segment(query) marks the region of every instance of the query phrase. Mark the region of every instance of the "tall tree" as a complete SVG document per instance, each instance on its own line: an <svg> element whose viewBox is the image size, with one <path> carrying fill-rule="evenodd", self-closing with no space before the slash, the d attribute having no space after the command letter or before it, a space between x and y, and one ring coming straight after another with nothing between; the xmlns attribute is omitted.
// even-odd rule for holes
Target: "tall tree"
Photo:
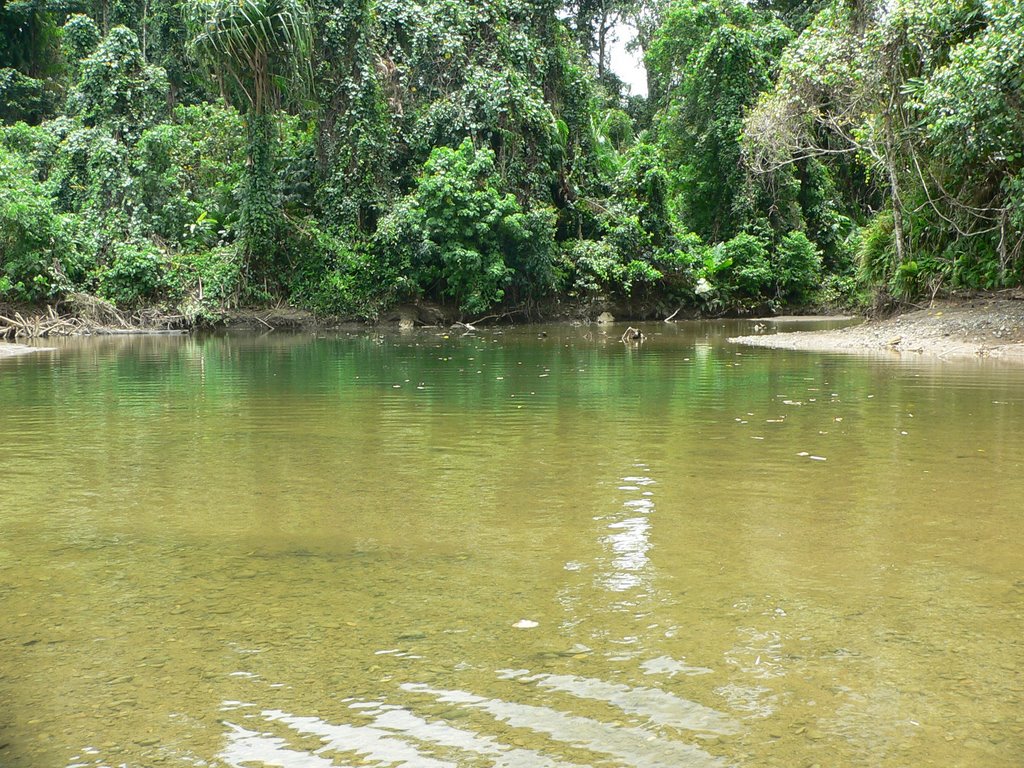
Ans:
<svg viewBox="0 0 1024 768"><path fill-rule="evenodd" d="M249 147L240 218L243 242L250 269L265 271L276 251L280 225L274 170L274 114L280 108L283 88L289 85L302 87L309 82L311 27L308 11L300 0L202 0L194 6L193 17L198 26L192 45L198 56L212 68L220 83L222 94L244 112Z"/></svg>
<svg viewBox="0 0 1024 768"><path fill-rule="evenodd" d="M596 59L598 78L603 77L608 68L610 55L610 46L614 41L614 32L616 25L628 20L642 3L637 0L573 0L566 4L566 8L581 44L587 52Z"/></svg>
<svg viewBox="0 0 1024 768"><path fill-rule="evenodd" d="M659 84L663 109L658 121L661 144L668 164L674 168L673 180L685 224L711 243L729 239L753 222L756 215L746 193L746 171L742 163L740 139L744 113L771 84L773 64L791 32L771 15L757 13L738 0L700 0L674 3L666 12L665 21L648 50L647 62Z"/></svg>

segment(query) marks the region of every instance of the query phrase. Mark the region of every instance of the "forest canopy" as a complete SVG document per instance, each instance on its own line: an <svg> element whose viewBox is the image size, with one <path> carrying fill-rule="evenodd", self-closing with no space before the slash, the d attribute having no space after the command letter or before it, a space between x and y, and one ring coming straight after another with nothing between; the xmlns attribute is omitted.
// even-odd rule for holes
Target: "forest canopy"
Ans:
<svg viewBox="0 0 1024 768"><path fill-rule="evenodd" d="M436 300L468 319L504 308L615 307L636 315L667 314L682 306L704 314L858 302L869 296L903 299L959 288L996 289L1020 285L1024 276L1024 22L1020 0L622 0L110 0L2 0L0 15L0 301L44 304L78 291L127 307L173 306L195 322L214 322L226 307L285 299L321 313L374 319L397 303ZM649 96L634 96L609 67L611 41L628 24L647 71Z"/></svg>

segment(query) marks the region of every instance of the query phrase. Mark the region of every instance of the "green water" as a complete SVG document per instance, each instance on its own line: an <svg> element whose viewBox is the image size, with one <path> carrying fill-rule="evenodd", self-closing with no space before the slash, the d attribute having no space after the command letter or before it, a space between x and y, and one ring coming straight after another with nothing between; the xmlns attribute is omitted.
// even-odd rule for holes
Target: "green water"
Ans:
<svg viewBox="0 0 1024 768"><path fill-rule="evenodd" d="M0 766L278 766L290 768L357 766L1018 766L1024 763L1024 513L1024 368L742 349L724 341L750 323L646 325L652 336L640 349L618 343L622 328L551 326L468 335L294 336L82 340L51 353L0 361Z"/></svg>

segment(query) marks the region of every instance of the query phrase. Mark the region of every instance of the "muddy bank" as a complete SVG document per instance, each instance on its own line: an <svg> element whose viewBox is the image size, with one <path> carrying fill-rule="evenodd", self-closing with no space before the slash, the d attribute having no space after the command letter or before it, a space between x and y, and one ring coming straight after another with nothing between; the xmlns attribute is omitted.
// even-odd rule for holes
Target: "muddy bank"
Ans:
<svg viewBox="0 0 1024 768"><path fill-rule="evenodd" d="M772 324L766 324L764 334L732 338L731 342L763 347L824 352L857 352L890 353L896 355L926 355L949 359L987 357L1024 363L1024 300L988 299L936 301L931 307L907 313L886 320L871 320L860 325L828 331L772 333Z"/></svg>
<svg viewBox="0 0 1024 768"><path fill-rule="evenodd" d="M45 351L51 351L51 348L41 347L35 347L0 341L0 359L5 358Z"/></svg>

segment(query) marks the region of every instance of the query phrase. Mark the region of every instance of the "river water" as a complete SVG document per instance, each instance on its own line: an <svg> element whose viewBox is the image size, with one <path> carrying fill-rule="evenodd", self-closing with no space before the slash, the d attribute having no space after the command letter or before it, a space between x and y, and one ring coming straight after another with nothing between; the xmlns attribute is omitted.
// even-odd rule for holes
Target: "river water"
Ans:
<svg viewBox="0 0 1024 768"><path fill-rule="evenodd" d="M427 330L401 335L284 335L70 341L54 353L0 361L0 766L474 767L663 766L1018 766L1024 763L1024 369L987 364L828 355L736 347L726 342L751 322L652 324L641 348L619 343L622 327L548 326L460 334Z"/></svg>

